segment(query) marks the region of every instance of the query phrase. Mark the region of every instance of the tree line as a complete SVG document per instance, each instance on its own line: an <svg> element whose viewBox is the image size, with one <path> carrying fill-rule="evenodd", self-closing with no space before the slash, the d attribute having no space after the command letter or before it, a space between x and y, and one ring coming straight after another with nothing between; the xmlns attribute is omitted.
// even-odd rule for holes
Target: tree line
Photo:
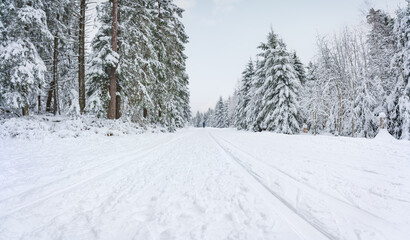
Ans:
<svg viewBox="0 0 410 240"><path fill-rule="evenodd" d="M184 52L188 39L181 21L183 10L168 0L110 0L96 6L88 0L5 0L0 2L0 108L20 116L49 112L54 114L75 115L85 114L112 119L124 118L143 124L159 124L172 130L178 127L183 127L190 118L188 80L185 63L186 59ZM98 16L99 31L89 44L88 40L89 32L87 26L90 25L92 11L96 11Z"/></svg>
<svg viewBox="0 0 410 240"><path fill-rule="evenodd" d="M211 127L232 127L254 131L269 131L288 134L298 134L305 126L311 134L330 133L335 135L373 138L380 129L378 115L383 111L387 117L387 130L398 139L410 139L410 87L409 83L410 69L410 10L408 4L405 8L397 10L394 17L382 10L370 9L366 17L366 26L347 27L335 35L319 37L317 42L318 52L315 58L305 67L294 52L287 50L284 41L272 31L268 34L266 42L258 47L260 51L255 61L250 60L244 71L238 88L231 98L237 99L234 112L226 111L228 105L223 106L218 103L214 109L203 114L198 113L192 122L209 121ZM224 118L219 117L222 108Z"/></svg>

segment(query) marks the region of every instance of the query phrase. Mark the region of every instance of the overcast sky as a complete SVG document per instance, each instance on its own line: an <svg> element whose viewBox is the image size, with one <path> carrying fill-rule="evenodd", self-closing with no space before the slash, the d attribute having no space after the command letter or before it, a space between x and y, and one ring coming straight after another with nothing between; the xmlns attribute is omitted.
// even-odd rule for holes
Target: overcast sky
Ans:
<svg viewBox="0 0 410 240"><path fill-rule="evenodd" d="M193 113L197 111L205 111L210 107L214 107L219 96L228 97L233 91L249 58L254 56L258 52L256 48L260 42L265 41L267 34L271 28L284 39L289 49L294 49L304 63L309 62L316 52L315 44L317 35L331 34L348 25L358 24L365 19L362 10L367 9L368 4L361 0L175 0L176 4L185 9L183 21L190 41L186 48L187 62L187 69L190 79L191 105ZM371 6L393 12L397 7L406 5L406 0L369 0Z"/></svg>

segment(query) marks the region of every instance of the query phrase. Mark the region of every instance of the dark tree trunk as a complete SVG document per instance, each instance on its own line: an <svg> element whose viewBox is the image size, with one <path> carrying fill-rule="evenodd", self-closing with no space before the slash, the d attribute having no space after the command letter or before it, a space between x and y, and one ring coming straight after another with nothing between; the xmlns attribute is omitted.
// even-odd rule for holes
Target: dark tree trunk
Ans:
<svg viewBox="0 0 410 240"><path fill-rule="evenodd" d="M49 88L47 96L46 106L46 110L47 112L51 112L51 105L53 94L54 82L51 82L50 88Z"/></svg>
<svg viewBox="0 0 410 240"><path fill-rule="evenodd" d="M29 114L29 105L27 100L28 96L28 90L26 86L23 86L23 91L25 98L26 102L22 108L22 115L24 116L28 116Z"/></svg>
<svg viewBox="0 0 410 240"><path fill-rule="evenodd" d="M28 116L29 114L29 108L28 104L25 104L24 108L23 106L22 109L22 115L24 116Z"/></svg>
<svg viewBox="0 0 410 240"><path fill-rule="evenodd" d="M143 108L143 117L146 118L147 118L148 112L149 111L145 108Z"/></svg>
<svg viewBox="0 0 410 240"><path fill-rule="evenodd" d="M38 114L42 113L41 112L41 95L38 95ZM41 85L39 87L41 90Z"/></svg>
<svg viewBox="0 0 410 240"><path fill-rule="evenodd" d="M54 102L53 107L53 112L55 116L58 112L60 115L60 111L58 102L58 46L59 40L57 34L54 38L54 46L53 65L53 98Z"/></svg>
<svg viewBox="0 0 410 240"><path fill-rule="evenodd" d="M115 119L116 117L116 93L117 89L116 68L118 67L114 66L116 67L111 67L110 72L110 88L109 86L110 99L108 113L108 119ZM118 0L113 0L113 10L112 15L113 13L112 30L112 51L117 52L117 39L118 17Z"/></svg>
<svg viewBox="0 0 410 240"><path fill-rule="evenodd" d="M78 71L79 93L79 99L80 113L82 114L84 113L85 105L85 22L86 4L86 0L81 0L80 5L79 31L79 46L78 67Z"/></svg>
<svg viewBox="0 0 410 240"><path fill-rule="evenodd" d="M119 119L120 118L122 114L121 113L121 97L122 96L118 95L116 97L116 119Z"/></svg>

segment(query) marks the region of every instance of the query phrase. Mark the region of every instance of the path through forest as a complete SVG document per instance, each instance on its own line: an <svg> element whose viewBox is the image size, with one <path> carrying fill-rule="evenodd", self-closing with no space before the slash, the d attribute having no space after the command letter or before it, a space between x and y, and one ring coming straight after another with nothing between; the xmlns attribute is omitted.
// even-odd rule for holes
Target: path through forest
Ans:
<svg viewBox="0 0 410 240"><path fill-rule="evenodd" d="M298 135L292 136L269 133L251 133L225 129L185 129L175 133L147 133L136 136L114 137L88 137L64 139L48 139L31 141L14 139L0 140L0 239L316 239L406 239L410 234L410 175L410 142L390 139L357 139L337 137Z"/></svg>

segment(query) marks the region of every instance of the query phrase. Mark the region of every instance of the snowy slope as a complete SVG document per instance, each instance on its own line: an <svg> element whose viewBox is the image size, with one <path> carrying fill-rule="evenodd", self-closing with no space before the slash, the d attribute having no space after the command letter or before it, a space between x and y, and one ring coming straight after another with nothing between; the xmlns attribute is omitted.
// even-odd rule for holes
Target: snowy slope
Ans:
<svg viewBox="0 0 410 240"><path fill-rule="evenodd" d="M408 141L397 141L382 137L371 140L307 135L292 136L269 133L251 133L232 130L202 129L185 129L173 134L148 133L134 136L120 136L108 137L97 135L74 138L45 138L36 140L0 138L0 239L373 239L406 239L410 234L408 227L410 223L410 146Z"/></svg>

